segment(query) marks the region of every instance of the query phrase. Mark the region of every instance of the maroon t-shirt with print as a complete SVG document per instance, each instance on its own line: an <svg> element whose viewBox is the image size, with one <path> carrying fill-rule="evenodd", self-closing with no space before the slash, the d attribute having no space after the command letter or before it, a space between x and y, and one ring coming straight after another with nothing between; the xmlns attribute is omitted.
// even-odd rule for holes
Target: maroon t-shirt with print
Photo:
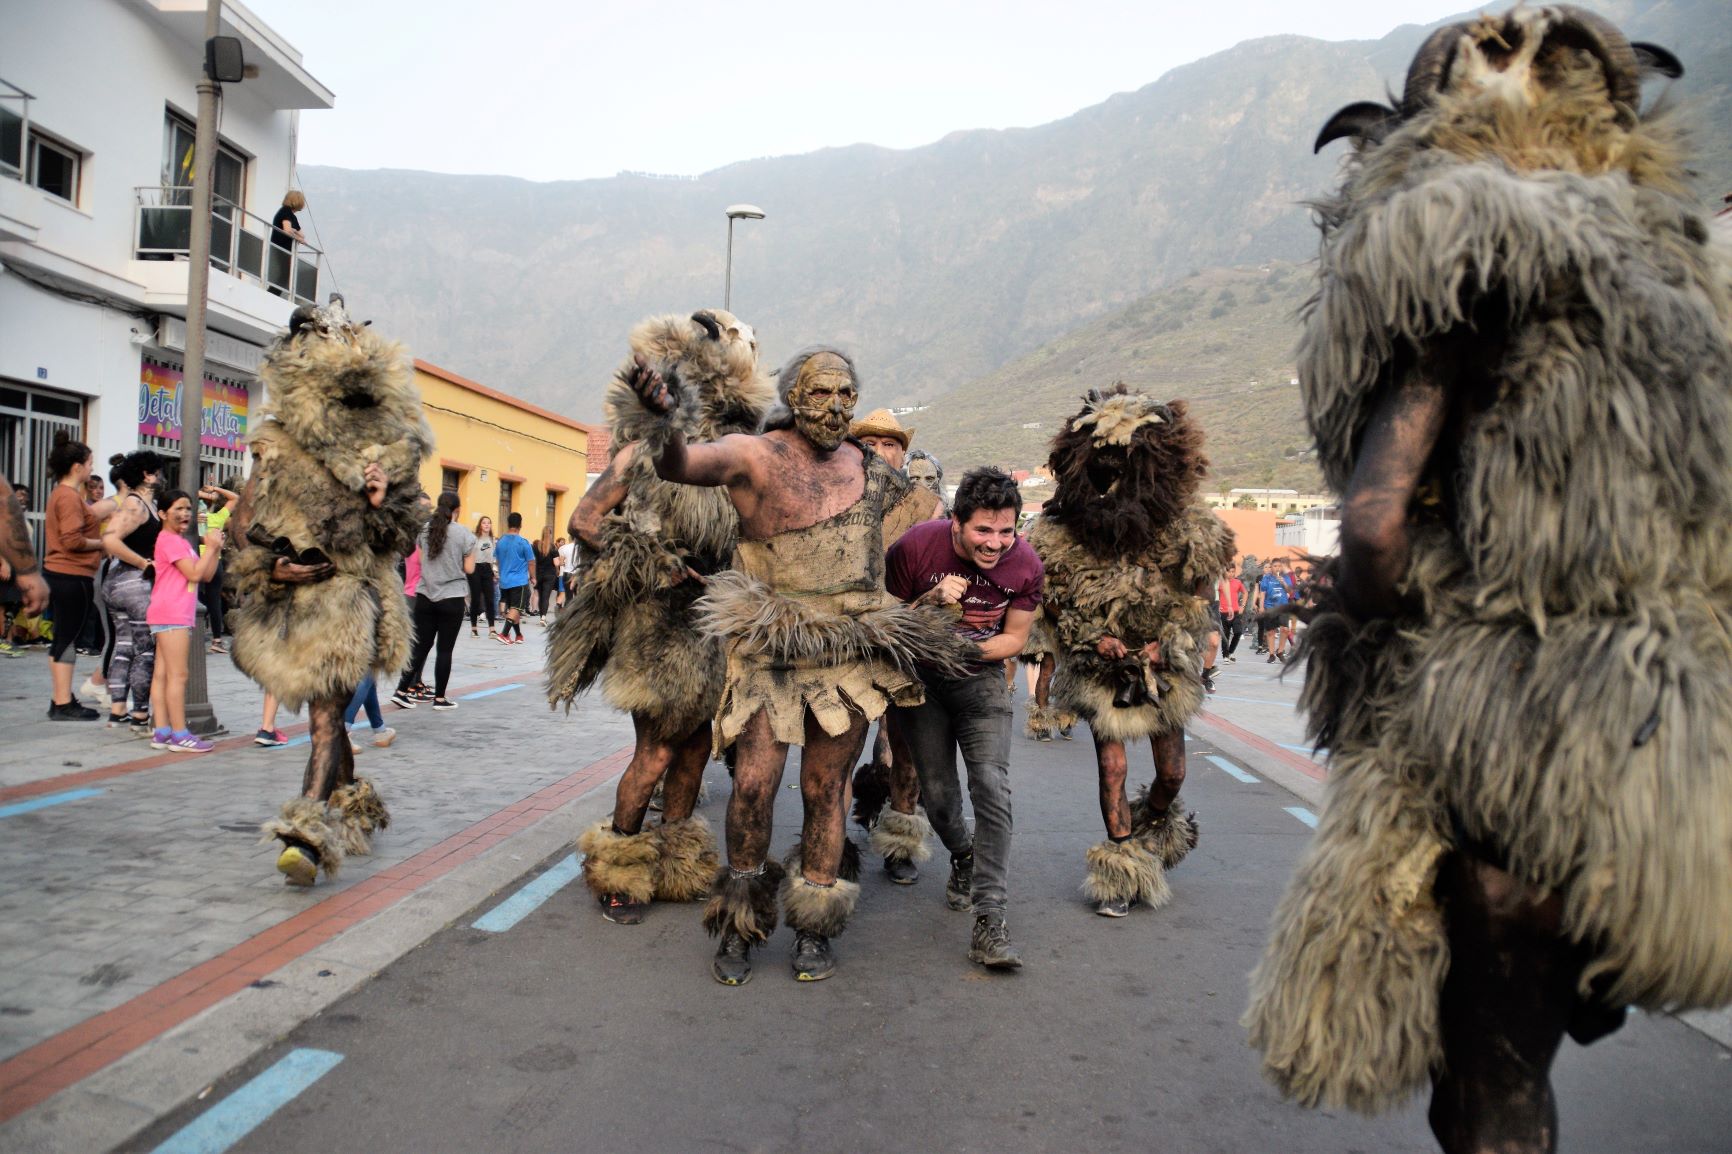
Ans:
<svg viewBox="0 0 1732 1154"><path fill-rule="evenodd" d="M971 640L982 642L1002 632L1006 610L1035 611L1041 604L1045 569L1036 553L1020 535L994 568L983 570L956 554L951 541L952 518L942 518L914 525L887 551L886 590L903 602L912 602L952 574L964 577L969 583L961 601L962 619L957 631ZM998 666L1000 662L974 663L975 673Z"/></svg>

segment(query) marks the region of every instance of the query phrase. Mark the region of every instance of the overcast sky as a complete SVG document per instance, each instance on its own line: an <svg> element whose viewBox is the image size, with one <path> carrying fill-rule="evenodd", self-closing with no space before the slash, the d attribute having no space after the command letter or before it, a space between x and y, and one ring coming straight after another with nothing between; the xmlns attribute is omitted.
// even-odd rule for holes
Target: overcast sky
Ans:
<svg viewBox="0 0 1732 1154"><path fill-rule="evenodd" d="M621 170L697 174L740 160L864 142L902 149L928 143L957 129L1040 125L1153 81L1167 70L1255 37L1293 32L1325 39L1376 39L1402 23L1429 23L1467 8L1463 0L1078 0L1067 3L879 0L871 4L729 0L491 0L243 0L302 53L306 69L336 94L335 109L302 113L301 163L513 175L541 181L610 176Z"/></svg>

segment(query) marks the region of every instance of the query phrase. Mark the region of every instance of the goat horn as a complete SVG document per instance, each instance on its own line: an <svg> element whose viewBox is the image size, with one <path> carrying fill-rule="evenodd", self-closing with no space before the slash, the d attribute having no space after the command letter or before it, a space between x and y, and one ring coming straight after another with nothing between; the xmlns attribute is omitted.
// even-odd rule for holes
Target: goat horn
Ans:
<svg viewBox="0 0 1732 1154"><path fill-rule="evenodd" d="M1621 29L1602 16L1571 5L1561 4L1552 8L1562 18L1547 36L1563 45L1588 51L1600 61L1605 72L1610 98L1617 104L1629 109L1633 116L1639 105L1642 65L1637 53Z"/></svg>
<svg viewBox="0 0 1732 1154"><path fill-rule="evenodd" d="M1634 42L1631 46L1644 72L1655 72L1669 79L1678 79L1684 75L1684 66L1673 53L1661 46L1642 42Z"/></svg>
<svg viewBox="0 0 1732 1154"><path fill-rule="evenodd" d="M719 340L721 336L721 327L718 320L710 310L700 310L691 314L691 320L703 328L710 340Z"/></svg>
<svg viewBox="0 0 1732 1154"><path fill-rule="evenodd" d="M1457 41L1468 29L1468 25L1457 23L1438 28L1422 44L1409 67L1400 108L1403 117L1410 117L1432 104L1452 62Z"/></svg>

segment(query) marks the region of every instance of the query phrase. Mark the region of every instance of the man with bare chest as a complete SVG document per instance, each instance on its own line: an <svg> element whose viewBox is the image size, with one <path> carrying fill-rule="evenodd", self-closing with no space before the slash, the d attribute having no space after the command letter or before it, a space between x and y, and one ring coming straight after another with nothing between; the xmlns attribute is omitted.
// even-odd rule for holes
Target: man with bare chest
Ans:
<svg viewBox="0 0 1732 1154"><path fill-rule="evenodd" d="M770 414L763 435L732 435L694 446L673 430L655 463L659 477L684 484L725 487L741 521L734 570L712 576L697 607L702 627L723 640L727 650L726 681L714 728L716 749L736 748L734 787L727 814L727 864L720 869L704 917L709 932L721 938L712 973L722 984L741 985L751 977L749 950L775 930L779 903L796 936L793 971L802 982L826 979L836 968L830 940L843 931L858 899L858 856L844 837L845 784L869 724L891 705L915 705L924 697L915 664L960 670L974 648L950 630L948 614L934 606L903 606L884 591L883 513L903 496L910 482L846 437L859 390L853 362L835 349L815 348L796 354L777 379L782 408ZM800 842L784 863L770 860L772 813L790 745L802 746L800 780L804 817ZM670 412L675 401L659 375L645 367L632 380L649 410Z"/></svg>

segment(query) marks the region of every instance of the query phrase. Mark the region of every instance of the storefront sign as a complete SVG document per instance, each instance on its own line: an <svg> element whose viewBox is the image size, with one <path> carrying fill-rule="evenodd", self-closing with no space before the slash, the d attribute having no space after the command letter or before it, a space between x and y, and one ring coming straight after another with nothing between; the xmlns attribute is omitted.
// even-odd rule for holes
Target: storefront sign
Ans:
<svg viewBox="0 0 1732 1154"><path fill-rule="evenodd" d="M142 361L138 419L139 434L172 440L180 440L182 369L147 360ZM204 382L200 438L202 446L240 451L244 450L248 423L248 389L244 386L230 384L207 377Z"/></svg>

